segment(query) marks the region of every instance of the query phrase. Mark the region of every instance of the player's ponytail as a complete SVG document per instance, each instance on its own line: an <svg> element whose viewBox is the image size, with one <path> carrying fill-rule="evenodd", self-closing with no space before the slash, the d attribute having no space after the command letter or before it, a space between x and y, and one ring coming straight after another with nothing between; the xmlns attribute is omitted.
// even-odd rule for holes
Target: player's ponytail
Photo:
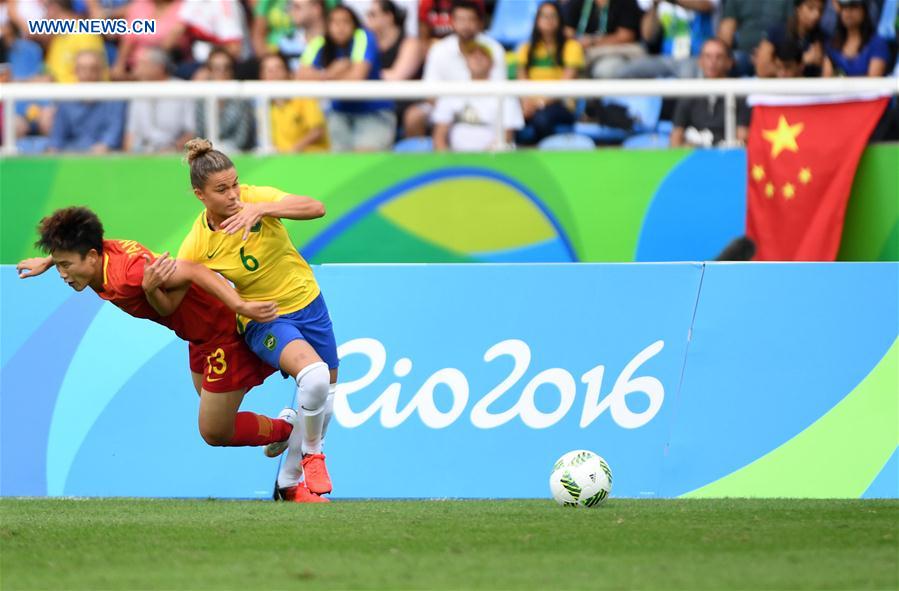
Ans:
<svg viewBox="0 0 899 591"><path fill-rule="evenodd" d="M226 154L214 149L210 141L204 138L194 138L185 143L186 159L190 169L190 177L191 183L194 188L202 190L211 174L233 168L234 164Z"/></svg>

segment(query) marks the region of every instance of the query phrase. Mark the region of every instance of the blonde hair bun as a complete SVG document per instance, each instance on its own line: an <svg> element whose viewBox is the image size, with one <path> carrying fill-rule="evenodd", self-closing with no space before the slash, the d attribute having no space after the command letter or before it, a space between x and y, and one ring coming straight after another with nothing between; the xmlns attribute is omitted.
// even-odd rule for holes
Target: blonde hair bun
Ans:
<svg viewBox="0 0 899 591"><path fill-rule="evenodd" d="M203 156L213 150L213 144L208 140L204 138L194 138L185 143L186 159L189 164L198 158Z"/></svg>

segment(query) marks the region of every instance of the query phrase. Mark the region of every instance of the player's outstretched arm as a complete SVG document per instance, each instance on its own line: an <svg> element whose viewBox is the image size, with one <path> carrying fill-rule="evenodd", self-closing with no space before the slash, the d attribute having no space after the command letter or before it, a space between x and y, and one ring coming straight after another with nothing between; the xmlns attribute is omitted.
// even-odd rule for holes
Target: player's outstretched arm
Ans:
<svg viewBox="0 0 899 591"><path fill-rule="evenodd" d="M223 302L233 311L259 322L268 322L277 318L277 304L269 302L245 302L229 283L205 267L189 261L171 259L167 251L152 261L148 255L143 255L146 261L142 286L149 303L161 316L169 316L179 307L192 282Z"/></svg>
<svg viewBox="0 0 899 591"><path fill-rule="evenodd" d="M34 277L42 274L52 267L53 265L52 257L48 256L44 257L37 257L25 259L19 262L16 266L19 278L25 278Z"/></svg>
<svg viewBox="0 0 899 591"><path fill-rule="evenodd" d="M282 219L301 220L319 219L325 215L325 207L321 202L310 197L293 195L287 195L277 201L271 202L256 202L244 203L240 212L227 219L221 224L220 229L228 234L234 234L242 229L244 241L248 236L251 228L264 217L273 217Z"/></svg>
<svg viewBox="0 0 899 591"><path fill-rule="evenodd" d="M150 255L144 254L145 264L142 285L148 303L162 316L169 316L177 309L187 292L190 285L189 281L176 276L178 270L176 260L169 258L170 253L166 252L151 261Z"/></svg>
<svg viewBox="0 0 899 591"><path fill-rule="evenodd" d="M250 302L243 300L235 289L221 277L206 267L190 261L178 260L179 271L173 276L173 280L182 279L192 282L221 301L233 311L258 322L270 322L278 316L277 304L273 302Z"/></svg>

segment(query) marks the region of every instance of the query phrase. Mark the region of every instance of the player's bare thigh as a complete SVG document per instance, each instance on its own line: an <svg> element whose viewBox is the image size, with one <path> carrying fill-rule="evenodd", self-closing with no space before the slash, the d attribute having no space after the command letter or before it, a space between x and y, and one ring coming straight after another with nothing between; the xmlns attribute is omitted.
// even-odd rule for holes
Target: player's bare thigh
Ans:
<svg viewBox="0 0 899 591"><path fill-rule="evenodd" d="M191 372L192 381L196 392L197 392L198 396L201 395L202 386L204 379L203 374L195 372Z"/></svg>
<svg viewBox="0 0 899 591"><path fill-rule="evenodd" d="M295 339L286 345L282 351L279 360L280 368L294 378L306 367L313 363L322 362L322 360L309 343L301 339ZM330 379L331 383L337 383L337 378L338 370L335 368L330 370Z"/></svg>

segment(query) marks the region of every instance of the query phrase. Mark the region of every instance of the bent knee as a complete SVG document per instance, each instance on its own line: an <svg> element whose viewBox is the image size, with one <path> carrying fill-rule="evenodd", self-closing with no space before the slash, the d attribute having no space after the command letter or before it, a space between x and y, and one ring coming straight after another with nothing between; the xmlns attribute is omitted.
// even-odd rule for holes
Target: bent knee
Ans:
<svg viewBox="0 0 899 591"><path fill-rule="evenodd" d="M232 433L228 430L211 427L205 427L201 424L200 429L200 435L207 444L211 446L226 446L231 441Z"/></svg>
<svg viewBox="0 0 899 591"><path fill-rule="evenodd" d="M323 408L329 394L330 376L330 371L324 362L316 362L303 369L297 376L298 391L297 396L301 406L307 413L315 414Z"/></svg>

